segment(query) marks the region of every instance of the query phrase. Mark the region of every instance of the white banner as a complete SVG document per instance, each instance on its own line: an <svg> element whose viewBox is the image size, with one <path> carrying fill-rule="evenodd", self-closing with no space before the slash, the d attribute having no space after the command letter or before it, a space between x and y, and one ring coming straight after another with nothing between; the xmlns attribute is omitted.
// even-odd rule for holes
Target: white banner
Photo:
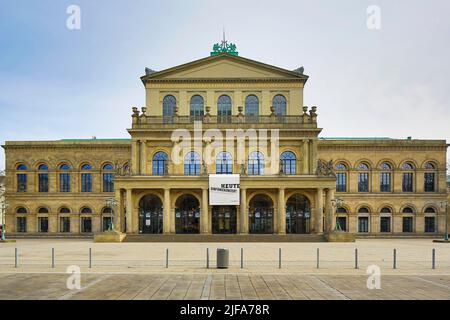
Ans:
<svg viewBox="0 0 450 320"><path fill-rule="evenodd" d="M240 174L209 174L209 205L240 205Z"/></svg>

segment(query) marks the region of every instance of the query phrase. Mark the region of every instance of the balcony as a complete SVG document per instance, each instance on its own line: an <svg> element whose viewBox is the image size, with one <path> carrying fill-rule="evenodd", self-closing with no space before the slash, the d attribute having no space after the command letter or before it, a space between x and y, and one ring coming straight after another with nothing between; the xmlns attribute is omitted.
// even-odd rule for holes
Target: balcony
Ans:
<svg viewBox="0 0 450 320"><path fill-rule="evenodd" d="M185 128L193 128L195 122L201 122L204 127L209 128L216 128L221 129L241 127L254 128L285 128L289 129L293 128L297 129L306 128L314 129L317 128L317 118L316 109L314 106L309 113L304 109L303 115L278 115L273 112L269 115L253 116L247 116L243 114L241 108L239 108L240 112L236 115L230 116L222 116L210 115L208 111L205 115L192 116L180 115L176 113L172 116L150 116L146 115L146 108L142 108L142 114L137 108L133 108L132 121L132 129L175 129L181 126Z"/></svg>

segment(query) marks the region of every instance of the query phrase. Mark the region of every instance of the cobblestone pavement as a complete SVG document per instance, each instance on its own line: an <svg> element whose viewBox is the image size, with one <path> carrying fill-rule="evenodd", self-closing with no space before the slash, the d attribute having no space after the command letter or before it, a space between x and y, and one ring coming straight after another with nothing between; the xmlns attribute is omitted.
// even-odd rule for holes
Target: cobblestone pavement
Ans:
<svg viewBox="0 0 450 320"><path fill-rule="evenodd" d="M0 299L130 299L147 300L151 299L162 300L171 299L180 300L184 299L201 300L215 299L220 300L289 299L301 300L310 299L346 300L413 299L450 299L450 276L435 275L431 276L401 276L389 275L381 277L381 289L368 290L366 284L367 276L359 275L309 275L287 274L215 274L211 273L197 274L88 274L82 275L81 282L82 290L67 290L66 282L69 275L58 273L35 274L25 273L8 274L0 274Z"/></svg>

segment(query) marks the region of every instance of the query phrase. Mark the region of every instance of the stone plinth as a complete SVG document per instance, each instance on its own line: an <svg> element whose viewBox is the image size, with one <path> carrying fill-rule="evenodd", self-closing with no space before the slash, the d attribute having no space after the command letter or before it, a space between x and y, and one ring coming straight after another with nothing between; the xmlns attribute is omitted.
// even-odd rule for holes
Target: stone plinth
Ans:
<svg viewBox="0 0 450 320"><path fill-rule="evenodd" d="M355 235L352 233L341 231L333 231L325 233L325 239L329 242L355 242Z"/></svg>
<svg viewBox="0 0 450 320"><path fill-rule="evenodd" d="M127 234L123 233L113 230L109 231L94 234L94 242L121 242L125 239L126 235Z"/></svg>

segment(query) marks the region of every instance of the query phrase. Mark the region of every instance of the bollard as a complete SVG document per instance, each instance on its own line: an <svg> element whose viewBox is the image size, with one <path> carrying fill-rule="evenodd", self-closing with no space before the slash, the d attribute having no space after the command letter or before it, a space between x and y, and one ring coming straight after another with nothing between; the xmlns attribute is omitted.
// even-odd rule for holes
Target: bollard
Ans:
<svg viewBox="0 0 450 320"><path fill-rule="evenodd" d="M435 252L435 248L433 248L432 251L432 269L435 269L435 259L436 257Z"/></svg>
<svg viewBox="0 0 450 320"><path fill-rule="evenodd" d="M281 267L282 263L282 250L283 249L279 248L279 269L281 269L282 265Z"/></svg>
<svg viewBox="0 0 450 320"><path fill-rule="evenodd" d="M241 248L241 269L243 269L243 248Z"/></svg>
<svg viewBox="0 0 450 320"><path fill-rule="evenodd" d="M396 269L397 267L397 260L396 262L397 258L397 254L396 254L397 252L395 248L393 251L393 269Z"/></svg>
<svg viewBox="0 0 450 320"><path fill-rule="evenodd" d="M92 266L92 248L89 248L89 268L93 267Z"/></svg>
<svg viewBox="0 0 450 320"><path fill-rule="evenodd" d="M169 260L169 249L166 249L166 268L168 268Z"/></svg>
<svg viewBox="0 0 450 320"><path fill-rule="evenodd" d="M55 268L55 251L53 247L52 250L52 256L51 267L54 268Z"/></svg>
<svg viewBox="0 0 450 320"><path fill-rule="evenodd" d="M358 250L359 249L355 248L355 269L356 269L360 268L358 266Z"/></svg>
<svg viewBox="0 0 450 320"><path fill-rule="evenodd" d="M319 248L317 248L316 263L316 268L319 269Z"/></svg>
<svg viewBox="0 0 450 320"><path fill-rule="evenodd" d="M18 250L19 249L15 248L15 268L19 267L18 266Z"/></svg>
<svg viewBox="0 0 450 320"><path fill-rule="evenodd" d="M206 268L209 269L209 248L207 248L206 251Z"/></svg>

